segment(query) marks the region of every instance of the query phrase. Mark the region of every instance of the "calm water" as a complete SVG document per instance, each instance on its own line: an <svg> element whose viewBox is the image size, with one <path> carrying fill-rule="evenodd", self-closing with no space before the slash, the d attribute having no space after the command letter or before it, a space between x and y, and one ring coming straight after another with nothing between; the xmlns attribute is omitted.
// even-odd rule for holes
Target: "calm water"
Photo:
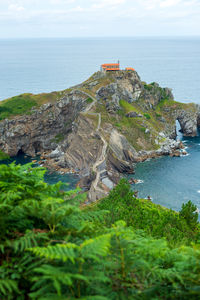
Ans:
<svg viewBox="0 0 200 300"><path fill-rule="evenodd" d="M173 89L175 99L184 102L193 102L200 103L200 38L111 38L104 39L52 39L18 40L0 40L0 100L25 92L37 93L63 89L79 83L86 79L94 72L99 69L99 65L105 62L113 62L119 59L122 67L131 66L137 70L142 80L149 82L157 81L161 86L167 86ZM154 202L174 209L179 210L183 202L191 200L200 208L200 137L192 139L188 138L185 141L189 155L185 157L177 158L165 157L145 162L137 165L134 177L145 181L133 187L138 190L141 197L152 196ZM45 179L50 183L54 183L59 180L70 183L69 188L74 188L78 177L70 175L52 174L47 173ZM24 157L19 157L18 162L24 163Z"/></svg>
<svg viewBox="0 0 200 300"><path fill-rule="evenodd" d="M0 100L22 93L27 92L35 93L66 89L66 88L79 83L88 78L93 73L99 69L100 64L107 62L114 62L119 59L122 67L131 66L135 68L143 80L149 82L156 81L162 85L172 88L176 99L180 101L200 102L200 38L130 38L74 39L50 39L0 40Z"/></svg>
<svg viewBox="0 0 200 300"><path fill-rule="evenodd" d="M58 182L58 181L62 181L64 183L68 185L62 185L62 190L66 190L64 191L70 190L76 188L76 185L79 180L79 176L74 174L66 174L62 175L58 172L51 172L47 170L44 176L45 183L46 182L50 184L54 184ZM32 162L33 160L37 160L41 159L39 157L33 158L32 158L28 156L24 156L24 154L21 154L16 157L13 157L8 160L2 161L0 161L1 164L5 163L6 164L10 163L15 161L17 165L18 164L22 164L21 165ZM39 167L39 164L36 162L37 163L33 163L33 167Z"/></svg>
<svg viewBox="0 0 200 300"><path fill-rule="evenodd" d="M190 200L200 209L200 172L199 174L200 166L200 137L193 138L186 138L183 140L187 148L188 156L176 157L165 157L154 159L141 163L136 166L136 171L134 176L130 176L141 180L144 182L134 185L132 185L133 189L139 191L139 196L146 198L149 194L152 198L154 203L157 203L172 209L179 210L182 204Z"/></svg>

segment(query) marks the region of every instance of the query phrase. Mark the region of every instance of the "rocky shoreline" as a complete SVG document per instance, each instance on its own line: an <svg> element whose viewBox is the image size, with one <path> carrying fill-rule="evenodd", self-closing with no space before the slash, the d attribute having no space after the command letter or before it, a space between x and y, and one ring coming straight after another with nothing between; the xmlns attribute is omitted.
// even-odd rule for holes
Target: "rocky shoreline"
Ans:
<svg viewBox="0 0 200 300"><path fill-rule="evenodd" d="M155 83L148 85L140 80L138 74L134 71L120 71L113 74L105 74L98 72L81 84L63 92L54 103L45 103L38 108L33 107L28 114L14 117L0 121L0 150L14 157L20 152L31 156L40 155L39 164L51 170L55 170L62 173L75 173L80 175L79 186L87 190L89 201L94 201L106 195L113 187L124 173L134 173L135 164L150 158L154 158L165 155L176 156L187 155L182 142L176 140L176 123L178 119L184 136L196 136L200 120L199 106L194 104L185 104L174 101L173 96L170 89L160 87Z"/></svg>

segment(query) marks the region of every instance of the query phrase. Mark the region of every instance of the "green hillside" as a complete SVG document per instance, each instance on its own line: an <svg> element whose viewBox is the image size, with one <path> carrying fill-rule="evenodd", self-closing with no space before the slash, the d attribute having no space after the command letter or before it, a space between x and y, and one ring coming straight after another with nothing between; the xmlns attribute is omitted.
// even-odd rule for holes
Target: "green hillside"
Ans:
<svg viewBox="0 0 200 300"><path fill-rule="evenodd" d="M161 299L199 299L200 285L200 253L199 238L200 230L195 206L190 202L183 206L180 213L175 212L154 204L148 200L136 199L127 182L123 180L106 198L90 206L83 205L86 196L78 190L67 192L60 191L62 183L48 185L43 180L44 170L40 168L32 168L30 164L23 166L13 164L0 166L0 296L1 300L14 299L84 299L88 300Z"/></svg>

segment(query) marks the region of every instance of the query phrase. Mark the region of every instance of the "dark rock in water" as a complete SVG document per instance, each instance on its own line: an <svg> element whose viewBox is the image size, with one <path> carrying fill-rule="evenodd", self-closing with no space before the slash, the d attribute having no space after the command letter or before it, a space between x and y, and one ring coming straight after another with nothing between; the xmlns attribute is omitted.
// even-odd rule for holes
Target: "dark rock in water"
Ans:
<svg viewBox="0 0 200 300"><path fill-rule="evenodd" d="M176 151L174 152L173 152L169 155L172 157L180 157L181 155L180 151Z"/></svg>
<svg viewBox="0 0 200 300"><path fill-rule="evenodd" d="M89 190L93 181L95 178L96 177L94 173L90 174L89 175L82 178L80 180L78 184L79 187L85 189L85 190Z"/></svg>

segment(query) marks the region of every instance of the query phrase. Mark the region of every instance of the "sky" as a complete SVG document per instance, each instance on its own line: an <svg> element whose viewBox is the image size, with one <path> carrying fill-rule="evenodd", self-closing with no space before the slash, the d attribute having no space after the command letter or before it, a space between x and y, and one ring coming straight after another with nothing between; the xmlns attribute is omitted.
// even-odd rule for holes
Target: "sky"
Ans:
<svg viewBox="0 0 200 300"><path fill-rule="evenodd" d="M122 37L135 36L193 36L200 35L200 0L0 0L0 38L13 38L56 37L101 37L118 36Z"/></svg>

